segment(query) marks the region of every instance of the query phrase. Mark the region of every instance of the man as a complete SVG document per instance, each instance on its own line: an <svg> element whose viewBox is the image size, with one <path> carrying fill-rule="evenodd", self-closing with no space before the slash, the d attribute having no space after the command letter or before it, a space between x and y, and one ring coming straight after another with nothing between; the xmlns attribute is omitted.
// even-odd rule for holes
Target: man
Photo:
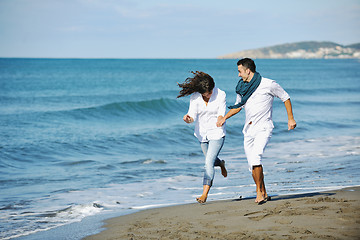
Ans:
<svg viewBox="0 0 360 240"><path fill-rule="evenodd" d="M255 202L261 204L270 199L266 191L264 180L262 162L262 156L266 146L271 137L273 128L272 113L273 103L274 97L278 97L284 102L288 118L288 130L296 128L296 122L293 117L291 101L289 96L280 85L273 80L261 77L256 68L254 61L248 58L244 58L237 62L240 80L236 88L237 96L236 102L234 106L229 107L230 109L226 115L218 119L217 126L219 127L223 125L227 119L240 112L244 107L246 118L243 130L244 138L244 149L253 178L256 185L256 190L257 194Z"/></svg>

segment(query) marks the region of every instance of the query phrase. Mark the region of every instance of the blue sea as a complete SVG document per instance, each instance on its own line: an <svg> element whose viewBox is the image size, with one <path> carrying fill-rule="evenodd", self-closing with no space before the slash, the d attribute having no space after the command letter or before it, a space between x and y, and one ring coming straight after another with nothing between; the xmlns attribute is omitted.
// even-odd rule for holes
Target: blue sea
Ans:
<svg viewBox="0 0 360 240"><path fill-rule="evenodd" d="M182 117L188 111L189 97L176 99L180 88L176 85L192 75L189 71L204 71L213 77L218 87L227 93L227 105L235 102L235 87L239 79L235 60L205 59L0 59L0 239L80 239L101 230L101 221L107 217L128 214L143 209L195 202L195 198L201 194L204 159L199 144L193 134L193 126L183 122ZM336 189L360 184L360 60L351 59L283 60L258 59L255 64L262 76L276 80L291 96L295 119L298 125L294 131L287 131L287 117L284 105L279 99L275 99L273 117L275 129L264 156L265 181L270 195L292 194ZM244 119L244 111L227 121L227 137L219 158L226 160L229 177L223 178L218 167L208 201L255 197L255 186L249 171L243 148L242 130Z"/></svg>

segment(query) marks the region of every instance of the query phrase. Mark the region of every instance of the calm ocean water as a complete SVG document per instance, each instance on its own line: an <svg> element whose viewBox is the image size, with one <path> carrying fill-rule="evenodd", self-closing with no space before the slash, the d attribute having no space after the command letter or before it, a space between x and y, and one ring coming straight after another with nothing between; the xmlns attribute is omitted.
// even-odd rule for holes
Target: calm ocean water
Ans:
<svg viewBox="0 0 360 240"><path fill-rule="evenodd" d="M199 144L193 134L193 125L186 125L181 118L188 110L189 98L176 99L179 89L176 82L182 82L196 70L207 72L214 78L217 87L227 92L228 106L235 101L234 89L238 80L236 60L128 60L46 59L0 59L0 239L42 239L38 232L70 225L96 216L119 215L147 208L195 202L195 197L202 193L202 182L203 158ZM274 79L287 90L291 97L294 113L298 126L295 131L287 131L287 116L282 102L277 98L274 103L274 132L265 154L265 180L270 195L318 191L360 185L360 60L256 60L258 70L263 76ZM241 113L227 121L227 136L220 158L226 160L229 176L225 180L217 168L213 187L208 201L241 197L255 197L255 188L246 161L242 144L243 138L241 132L245 115ZM99 230L99 225L87 226L87 231L74 229L54 239L78 239Z"/></svg>

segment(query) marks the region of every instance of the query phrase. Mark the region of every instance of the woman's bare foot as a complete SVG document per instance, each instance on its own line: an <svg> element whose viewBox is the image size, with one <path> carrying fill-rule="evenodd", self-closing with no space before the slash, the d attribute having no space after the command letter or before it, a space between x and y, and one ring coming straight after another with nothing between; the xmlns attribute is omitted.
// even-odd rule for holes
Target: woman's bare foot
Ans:
<svg viewBox="0 0 360 240"><path fill-rule="evenodd" d="M227 171L225 167L225 161L223 160L221 160L220 169L221 167L221 174L225 177L227 177Z"/></svg>
<svg viewBox="0 0 360 240"><path fill-rule="evenodd" d="M205 203L207 199L207 197L201 196L198 198L196 198L197 202L201 203Z"/></svg>

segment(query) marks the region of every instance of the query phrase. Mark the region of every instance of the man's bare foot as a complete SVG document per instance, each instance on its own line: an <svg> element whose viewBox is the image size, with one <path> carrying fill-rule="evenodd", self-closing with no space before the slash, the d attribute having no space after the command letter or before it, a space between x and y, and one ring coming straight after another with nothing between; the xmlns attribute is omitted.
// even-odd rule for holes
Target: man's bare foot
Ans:
<svg viewBox="0 0 360 240"><path fill-rule="evenodd" d="M201 203L205 203L207 199L207 197L202 196L198 198L196 198L197 202Z"/></svg>
<svg viewBox="0 0 360 240"><path fill-rule="evenodd" d="M264 203L265 199L263 195L261 194L263 193L257 193L257 196L255 200L255 203L261 204Z"/></svg>
<svg viewBox="0 0 360 240"><path fill-rule="evenodd" d="M225 167L225 161L223 160L221 160L220 169L221 167L221 173L226 179L227 175L227 171Z"/></svg>

